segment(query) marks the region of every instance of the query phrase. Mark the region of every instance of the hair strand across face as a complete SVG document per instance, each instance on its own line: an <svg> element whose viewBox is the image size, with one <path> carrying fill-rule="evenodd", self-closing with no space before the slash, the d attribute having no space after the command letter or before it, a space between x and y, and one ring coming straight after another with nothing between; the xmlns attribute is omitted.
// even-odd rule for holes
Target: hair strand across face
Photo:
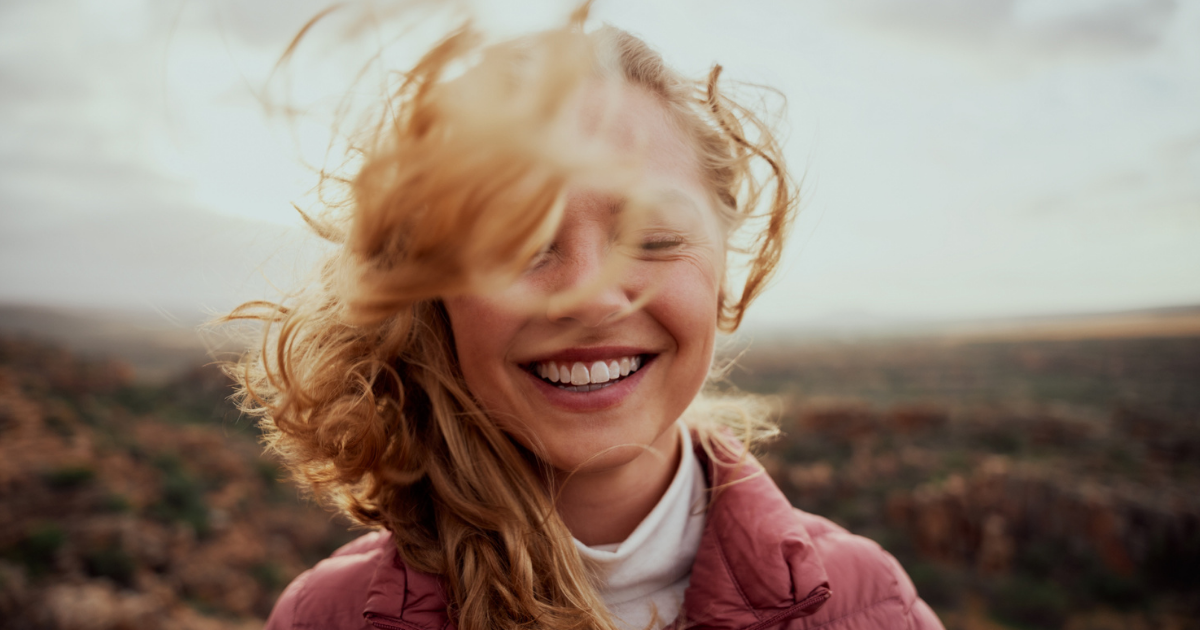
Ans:
<svg viewBox="0 0 1200 630"><path fill-rule="evenodd" d="M443 577L459 629L614 628L552 500L547 468L489 419L463 383L442 298L482 290L518 276L543 247L561 219L563 191L571 180L595 176L612 165L603 159L563 149L570 126L561 124L581 86L597 78L635 86L653 94L694 149L728 255L741 261L745 281L736 291L724 280L717 325L733 332L775 271L796 205L796 190L771 129L760 118L722 93L719 65L702 81L687 81L666 67L660 56L635 37L611 27L583 32L589 3L583 3L563 28L485 47L481 36L466 25L437 44L407 73L359 148L362 166L348 178L347 203L330 207L326 216L300 214L315 233L336 246L312 281L279 304L249 301L221 319L262 322L262 345L227 370L239 385L237 397L243 412L259 419L265 442L313 495L365 526L389 529L407 566ZM747 444L773 432L760 413L700 412L721 407L709 400L686 415L710 450L719 431L731 431ZM323 13L305 26L283 55L282 65Z"/></svg>

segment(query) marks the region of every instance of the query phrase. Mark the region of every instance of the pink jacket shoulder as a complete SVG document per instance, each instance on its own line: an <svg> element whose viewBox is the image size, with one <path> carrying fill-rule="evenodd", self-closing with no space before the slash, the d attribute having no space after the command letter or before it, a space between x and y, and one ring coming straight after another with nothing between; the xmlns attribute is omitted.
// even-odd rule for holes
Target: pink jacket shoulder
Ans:
<svg viewBox="0 0 1200 630"><path fill-rule="evenodd" d="M850 533L826 519L794 509L753 458L730 465L714 465L698 450L705 463L709 486L722 488L714 495L682 608L687 628L694 630L935 630L943 627L929 607L918 596L912 583L897 561L873 541ZM311 629L344 630L452 630L445 595L437 577L406 568L386 531L360 537L297 578L282 594L267 624L267 630Z"/></svg>
<svg viewBox="0 0 1200 630"><path fill-rule="evenodd" d="M920 599L908 575L893 557L872 540L852 534L823 517L796 510L795 515L812 539L814 552L825 569L834 595L812 616L799 619L786 627L790 630L800 628L829 630L942 629L941 622L925 602Z"/></svg>
<svg viewBox="0 0 1200 630"><path fill-rule="evenodd" d="M718 490L709 508L704 532L683 606L689 627L707 630L823 629L828 630L940 629L943 625L918 596L912 583L897 561L874 541L852 534L827 519L795 509L753 457L741 457L735 446L723 453L720 448L713 455L723 461L715 463L698 450L696 454L705 460L709 486Z"/></svg>
<svg viewBox="0 0 1200 630"><path fill-rule="evenodd" d="M438 579L434 576L409 569L403 564L389 532L378 531L356 539L296 578L281 595L264 630L374 630L445 630L452 627L446 608L446 598Z"/></svg>
<svg viewBox="0 0 1200 630"><path fill-rule="evenodd" d="M386 564L391 555L391 536L386 532L375 532L363 536L340 548L329 557L296 578L280 595L264 630L286 630L306 628L328 628L337 630L355 628L373 629L362 615L368 587L380 567Z"/></svg>

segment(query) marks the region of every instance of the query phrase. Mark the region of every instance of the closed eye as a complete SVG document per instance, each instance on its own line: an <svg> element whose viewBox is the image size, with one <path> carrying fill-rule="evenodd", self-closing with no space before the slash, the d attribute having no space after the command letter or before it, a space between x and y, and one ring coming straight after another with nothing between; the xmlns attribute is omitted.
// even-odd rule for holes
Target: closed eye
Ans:
<svg viewBox="0 0 1200 630"><path fill-rule="evenodd" d="M549 243L544 247L531 259L526 268L526 272L533 271L543 266L551 256L556 253L558 248L556 243Z"/></svg>
<svg viewBox="0 0 1200 630"><path fill-rule="evenodd" d="M660 252L678 247L684 244L684 239L677 236L666 236L664 237L656 237L643 240L640 247L643 251L652 252Z"/></svg>

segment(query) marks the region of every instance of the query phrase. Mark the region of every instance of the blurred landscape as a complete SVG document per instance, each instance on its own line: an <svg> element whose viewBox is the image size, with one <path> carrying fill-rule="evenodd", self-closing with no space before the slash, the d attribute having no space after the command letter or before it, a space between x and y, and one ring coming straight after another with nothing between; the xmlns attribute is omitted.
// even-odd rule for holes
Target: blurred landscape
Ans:
<svg viewBox="0 0 1200 630"><path fill-rule="evenodd" d="M921 593L951 629L1041 628L1102 629L1195 628L1200 617L1200 307L1103 315L977 323L855 335L763 335L749 344L728 377L737 387L778 397L784 436L764 453L763 461L796 506L828 517L878 541L905 565ZM207 357L223 337L194 333L197 322L152 316L0 306L0 626L7 628L259 628L280 591L294 576L355 535L344 522L305 502L256 442L257 431L228 404L229 385Z"/></svg>
<svg viewBox="0 0 1200 630"><path fill-rule="evenodd" d="M948 628L1200 628L1200 309L1184 308L1090 317L1031 320L949 328L936 335L800 343L777 340L752 346L730 378L744 389L781 396L784 435L764 458L768 469L797 507L826 516L880 543L897 557Z"/></svg>
<svg viewBox="0 0 1200 630"><path fill-rule="evenodd" d="M778 399L783 435L762 458L792 502L873 538L895 554L951 630L1200 628L1200 107L1200 3L1175 0L896 0L693 2L593 2L593 18L639 35L685 75L702 78L719 62L728 92L755 106L754 84L786 94L779 130L791 174L802 181L802 204L775 281L749 313L747 331L729 342L732 384ZM230 385L209 362L238 348L222 331L197 332L201 309L217 310L299 286L324 252L295 210L325 207L311 194L320 168L336 168L364 108L391 101L396 78L469 10L479 28L500 38L558 25L579 0L345 3L299 0L0 1L0 460L0 629L258 628L285 583L356 532L298 495L227 400ZM1075 312L1072 316L980 321L976 317ZM1116 312L1170 303L1193 307Z"/></svg>
<svg viewBox="0 0 1200 630"><path fill-rule="evenodd" d="M283 587L299 573L360 533L301 498L257 442L257 430L228 403L229 382L210 361L194 330L178 322L155 321L154 317L121 321L116 313L64 312L22 308L0 308L0 628L121 629L260 628Z"/></svg>

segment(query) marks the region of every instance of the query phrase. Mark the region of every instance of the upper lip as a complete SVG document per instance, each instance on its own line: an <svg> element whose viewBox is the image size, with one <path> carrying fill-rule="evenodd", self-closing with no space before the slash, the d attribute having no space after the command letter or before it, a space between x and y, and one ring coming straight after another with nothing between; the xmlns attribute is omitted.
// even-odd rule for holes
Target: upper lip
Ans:
<svg viewBox="0 0 1200 630"><path fill-rule="evenodd" d="M518 363L525 364L537 363L554 361L567 363L576 362L590 362L644 354L653 354L654 352L644 347L626 346L600 346L598 347L576 348L565 349L551 354L540 355Z"/></svg>

